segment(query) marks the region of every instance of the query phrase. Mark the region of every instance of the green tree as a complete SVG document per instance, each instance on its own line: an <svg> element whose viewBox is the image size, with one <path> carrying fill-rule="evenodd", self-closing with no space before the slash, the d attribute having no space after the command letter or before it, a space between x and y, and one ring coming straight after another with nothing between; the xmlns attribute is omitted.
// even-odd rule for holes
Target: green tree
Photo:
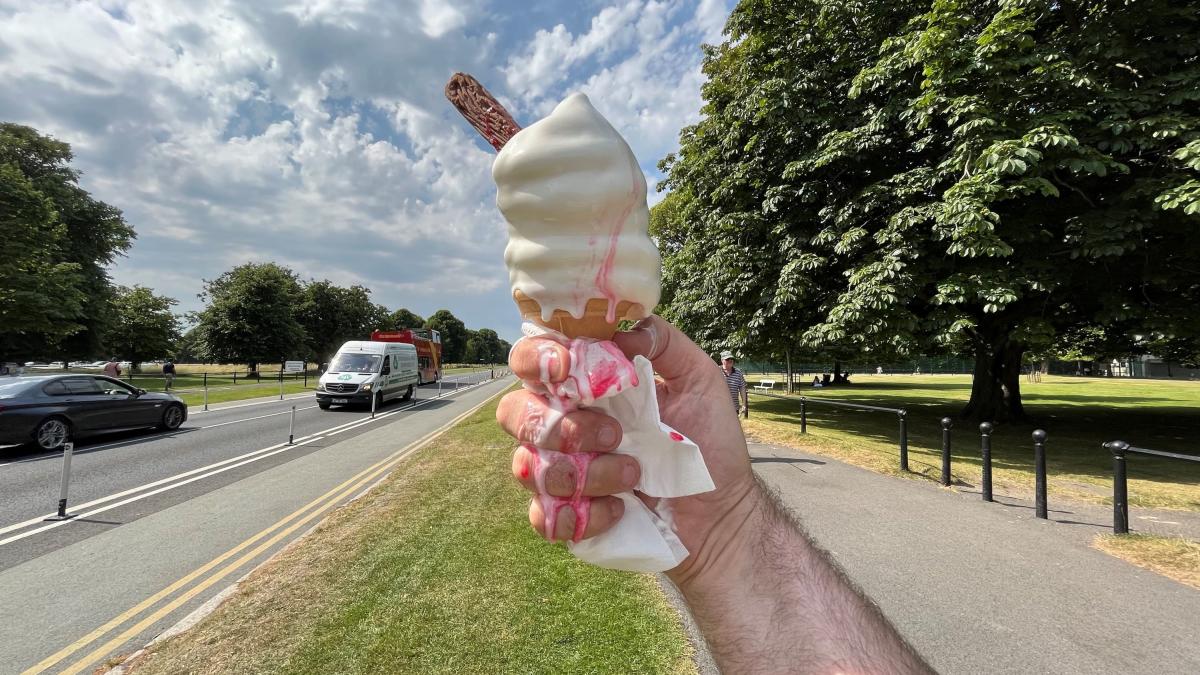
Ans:
<svg viewBox="0 0 1200 675"><path fill-rule="evenodd" d="M500 363L506 360L508 350L504 348L503 343L496 332L491 329L486 328L476 331L472 331L465 348L463 361L467 363Z"/></svg>
<svg viewBox="0 0 1200 675"><path fill-rule="evenodd" d="M200 326L194 326L185 332L176 342L172 355L175 361L181 363L206 363L210 362L207 351L207 347L204 340L203 331Z"/></svg>
<svg viewBox="0 0 1200 675"><path fill-rule="evenodd" d="M13 354L13 342L19 342L28 335L48 333L57 330L76 330L81 327L74 322L84 297L78 287L79 265L59 261L66 231L52 205L13 164L0 164L0 346L0 353Z"/></svg>
<svg viewBox="0 0 1200 675"><path fill-rule="evenodd" d="M136 285L131 288L118 286L112 303L113 309L109 331L104 336L105 343L115 355L131 362L131 369L136 370L141 362L165 357L169 355L180 336L179 319L171 308L179 303L173 298L156 295L148 288Z"/></svg>
<svg viewBox="0 0 1200 675"><path fill-rule="evenodd" d="M746 0L732 13L728 42L708 52L702 121L683 131L679 155L665 160L669 187L682 195L666 228L681 250L666 255L664 278L674 295L667 312L706 341L729 335L735 343L849 348L887 356L938 351L972 354L976 361L972 397L963 414L978 419L1021 419L1020 370L1025 351L1043 349L1071 331L1095 326L1107 332L1160 333L1184 338L1200 334L1193 308L1200 299L1200 269L1192 262L1200 244L1200 74L1195 61L1200 25L1195 8L1164 0L1124 3L1043 0L834 3L782 3Z"/></svg>
<svg viewBox="0 0 1200 675"><path fill-rule="evenodd" d="M425 319L405 308L401 308L392 313L389 318L387 324L391 329L400 330L423 327L425 323Z"/></svg>
<svg viewBox="0 0 1200 675"><path fill-rule="evenodd" d="M306 358L318 362L327 361L343 343L349 340L367 340L372 330L385 326L388 318L387 309L370 301L370 290L358 285L347 288L338 286L327 280L309 282L303 286L300 301L296 309L296 317L305 332L307 351Z"/></svg>
<svg viewBox="0 0 1200 675"><path fill-rule="evenodd" d="M247 263L229 270L216 279L204 281L204 291L199 297L209 305L197 315L209 358L217 362L245 363L255 372L259 363L277 363L303 354L306 348L304 330L295 315L302 298L302 289L295 273L274 263Z"/></svg>
<svg viewBox="0 0 1200 675"><path fill-rule="evenodd" d="M3 217L2 245L21 248L20 256L3 255L0 269L21 265L23 270L42 269L40 285L36 295L52 307L30 307L28 278L9 278L2 286L15 294L0 301L0 313L23 302L29 311L20 313L19 320L0 322L0 352L67 359L83 356L96 356L102 349L101 339L109 313L112 287L106 268L129 247L135 234L117 208L94 199L78 185L79 173L68 165L73 157L69 145L21 125L0 122L0 189L3 193ZM32 227L39 228L43 235L32 245L22 243ZM33 204L39 200L47 209Z"/></svg>
<svg viewBox="0 0 1200 675"><path fill-rule="evenodd" d="M468 334L465 324L446 309L439 309L425 321L423 327L439 331L442 343L442 363L461 363L464 359Z"/></svg>

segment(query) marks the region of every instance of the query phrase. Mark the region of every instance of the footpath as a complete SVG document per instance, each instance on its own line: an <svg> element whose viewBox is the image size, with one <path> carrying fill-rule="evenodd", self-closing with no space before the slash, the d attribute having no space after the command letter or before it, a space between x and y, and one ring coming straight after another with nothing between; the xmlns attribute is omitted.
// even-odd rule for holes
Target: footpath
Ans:
<svg viewBox="0 0 1200 675"><path fill-rule="evenodd" d="M776 489L812 535L882 609L903 634L940 673L1173 673L1200 674L1200 591L1105 554L1089 545L1096 533L1111 532L1111 508L1049 504L1049 520L1037 520L1029 502L997 495L998 503L984 503L977 492L958 492L929 483L881 475L818 455L772 445L751 444L753 468ZM1138 531L1195 536L1200 530L1195 514L1172 514L1177 523L1159 524L1164 519L1152 514L1139 519L1137 512L1131 513L1131 529Z"/></svg>

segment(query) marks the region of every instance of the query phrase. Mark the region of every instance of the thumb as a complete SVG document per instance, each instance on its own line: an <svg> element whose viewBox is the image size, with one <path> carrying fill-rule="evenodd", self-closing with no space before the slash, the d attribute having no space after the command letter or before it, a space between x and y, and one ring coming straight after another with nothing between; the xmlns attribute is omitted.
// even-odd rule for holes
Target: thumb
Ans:
<svg viewBox="0 0 1200 675"><path fill-rule="evenodd" d="M611 340L630 358L640 354L650 360L656 372L668 381L695 375L699 372L707 372L706 368L711 370L714 364L707 354L697 346L681 331L665 320L657 316L651 316L639 322L631 331L616 333Z"/></svg>

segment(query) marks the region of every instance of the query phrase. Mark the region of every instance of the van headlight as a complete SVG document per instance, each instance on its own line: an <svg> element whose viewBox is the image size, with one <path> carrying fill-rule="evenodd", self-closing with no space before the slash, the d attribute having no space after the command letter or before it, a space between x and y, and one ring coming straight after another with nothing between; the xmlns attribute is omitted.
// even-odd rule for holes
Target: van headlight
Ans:
<svg viewBox="0 0 1200 675"><path fill-rule="evenodd" d="M325 384L319 382L316 387L316 391L325 391Z"/></svg>
<svg viewBox="0 0 1200 675"><path fill-rule="evenodd" d="M360 391L363 392L367 392L371 391L373 385L369 383L360 386Z"/></svg>

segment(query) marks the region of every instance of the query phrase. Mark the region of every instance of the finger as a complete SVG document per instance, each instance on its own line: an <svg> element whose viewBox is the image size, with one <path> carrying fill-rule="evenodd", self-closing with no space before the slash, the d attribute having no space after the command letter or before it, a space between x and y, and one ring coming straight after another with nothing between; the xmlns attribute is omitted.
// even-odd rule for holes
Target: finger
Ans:
<svg viewBox="0 0 1200 675"><path fill-rule="evenodd" d="M574 501L545 495L541 495L531 500L529 511L529 520L532 527L545 538L551 541L578 541L596 536L610 529L622 517L624 510L624 503L616 497L606 497L586 498Z"/></svg>
<svg viewBox="0 0 1200 675"><path fill-rule="evenodd" d="M552 339L545 337L531 337L517 341L509 355L509 364L514 374L521 379L547 383L559 383L566 379L570 370L569 348Z"/></svg>
<svg viewBox="0 0 1200 675"><path fill-rule="evenodd" d="M668 381L699 373L716 372L712 359L685 335L671 324L658 316L651 316L639 322L631 331L615 333L613 340L629 359L640 354L652 362L655 371Z"/></svg>
<svg viewBox="0 0 1200 675"><path fill-rule="evenodd" d="M565 452L609 452L618 447L622 438L622 426L613 418L595 410L579 410L563 413L552 408L543 395L525 390L505 394L497 408L497 420L505 431L523 443L528 443L540 448Z"/></svg>
<svg viewBox="0 0 1200 675"><path fill-rule="evenodd" d="M634 489L640 478L640 466L634 458L627 455L611 454L578 453L570 455L524 445L517 448L513 455L512 466L513 476L527 489L537 493L560 497L589 497L610 495Z"/></svg>

